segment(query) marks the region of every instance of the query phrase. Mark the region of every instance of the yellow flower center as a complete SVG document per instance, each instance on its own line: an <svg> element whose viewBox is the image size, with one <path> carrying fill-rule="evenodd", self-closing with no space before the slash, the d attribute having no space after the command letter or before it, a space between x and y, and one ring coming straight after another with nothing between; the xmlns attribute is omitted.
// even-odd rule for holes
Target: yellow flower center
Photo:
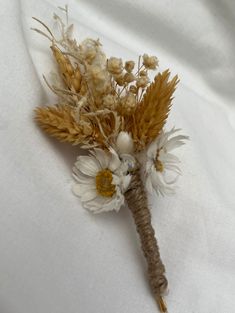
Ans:
<svg viewBox="0 0 235 313"><path fill-rule="evenodd" d="M157 171L163 172L164 167L163 166L162 162L160 160L156 159L155 162L155 167Z"/></svg>
<svg viewBox="0 0 235 313"><path fill-rule="evenodd" d="M99 195L106 197L112 197L115 192L115 185L112 184L112 180L113 178L112 173L109 169L106 169L99 171L96 176L96 189Z"/></svg>
<svg viewBox="0 0 235 313"><path fill-rule="evenodd" d="M159 154L160 150L159 151L158 149L157 154L155 161L155 167L157 171L163 172L164 168L163 163L157 158L159 158Z"/></svg>

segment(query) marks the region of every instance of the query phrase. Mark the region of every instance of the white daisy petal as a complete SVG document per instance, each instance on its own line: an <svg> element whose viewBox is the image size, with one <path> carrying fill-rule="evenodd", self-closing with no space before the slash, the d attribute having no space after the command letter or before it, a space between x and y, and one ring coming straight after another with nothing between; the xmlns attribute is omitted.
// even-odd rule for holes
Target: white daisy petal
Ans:
<svg viewBox="0 0 235 313"><path fill-rule="evenodd" d="M172 186L172 185L174 185L177 181L179 177L179 175L176 175L173 179L169 180L167 180L167 183L169 186L170 184L172 188L173 187L177 187L176 186Z"/></svg>
<svg viewBox="0 0 235 313"><path fill-rule="evenodd" d="M112 183L116 185L119 185L121 182L122 177L119 175L118 174L120 173L115 172L115 174L112 174Z"/></svg>
<svg viewBox="0 0 235 313"><path fill-rule="evenodd" d="M157 171L154 171L151 176L152 177L153 185L153 186L156 190L159 187L165 187L166 185L164 179L164 178L161 172Z"/></svg>
<svg viewBox="0 0 235 313"><path fill-rule="evenodd" d="M116 204L118 203L116 198L113 199L105 203L102 209L103 212L113 211L114 209L116 212L117 208L120 208L120 206Z"/></svg>
<svg viewBox="0 0 235 313"><path fill-rule="evenodd" d="M174 172L180 175L181 175L181 171L179 167L177 165L171 164L165 164L164 167L164 169L166 169Z"/></svg>
<svg viewBox="0 0 235 313"><path fill-rule="evenodd" d="M126 190L127 190L132 178L132 176L130 175L126 175L128 176L124 176L123 179L122 188L124 193Z"/></svg>
<svg viewBox="0 0 235 313"><path fill-rule="evenodd" d="M74 193L76 189L76 194L81 197L84 193L90 190L93 186L94 185L88 184L75 184L73 187L74 191Z"/></svg>
<svg viewBox="0 0 235 313"><path fill-rule="evenodd" d="M182 135L177 135L179 136L176 136L170 139L165 145L165 149L168 151L170 151L181 146L185 144L182 140L184 140L188 139L187 137Z"/></svg>
<svg viewBox="0 0 235 313"><path fill-rule="evenodd" d="M74 172L72 176L73 176L76 181L80 184L88 184L93 185L94 183L94 178L92 177L85 177L81 175L77 174L79 173Z"/></svg>
<svg viewBox="0 0 235 313"><path fill-rule="evenodd" d="M169 135L167 134L169 133L162 133L156 141L158 142L158 147L161 148L164 146L167 141Z"/></svg>
<svg viewBox="0 0 235 313"><path fill-rule="evenodd" d="M158 147L158 145L157 141L155 141L151 143L147 151L147 157L151 159L154 159L155 158Z"/></svg>
<svg viewBox="0 0 235 313"><path fill-rule="evenodd" d="M119 210L124 202L124 198L121 194L121 197L116 197L116 196L109 199L104 202L104 204L95 211L93 212L95 213L99 213L111 211L116 210L114 211L119 211Z"/></svg>
<svg viewBox="0 0 235 313"><path fill-rule="evenodd" d="M93 212L95 212L102 209L104 205L107 200L107 199L98 195L97 197L92 200L84 202L83 203L84 208Z"/></svg>
<svg viewBox="0 0 235 313"><path fill-rule="evenodd" d="M110 150L111 154L111 157L108 168L112 171L114 172L121 164L121 162L117 153L111 148Z"/></svg>
<svg viewBox="0 0 235 313"><path fill-rule="evenodd" d="M80 197L84 207L94 213L99 213L113 210L118 211L124 202L124 197L123 193L129 185L131 178L131 176L127 174L127 169L113 148L106 152L100 149L94 149L89 156L79 156L73 169L73 175L77 182L73 188L73 192ZM115 188L112 188L114 184Z"/></svg>
<svg viewBox="0 0 235 313"><path fill-rule="evenodd" d="M185 140L189 137L181 135L173 136L177 132L181 130L173 128L167 132L162 131L156 140L149 145L146 155L145 169L146 185L147 190L151 193L154 188L157 194L163 195L170 194L174 193L175 185L178 178L181 173L180 169L178 165L180 161L177 156L169 152L183 145Z"/></svg>
<svg viewBox="0 0 235 313"><path fill-rule="evenodd" d="M109 162L109 158L107 154L104 150L97 148L95 148L93 153L94 157L96 157L99 162L101 166L101 168L105 169L108 168Z"/></svg>
<svg viewBox="0 0 235 313"><path fill-rule="evenodd" d="M152 170L153 164L153 160L147 160L145 170L147 171L145 172L150 172Z"/></svg>
<svg viewBox="0 0 235 313"><path fill-rule="evenodd" d="M81 196L81 192L80 185L78 184L76 184L72 186L72 190L75 195L77 196Z"/></svg>
<svg viewBox="0 0 235 313"><path fill-rule="evenodd" d="M84 202L92 200L96 198L97 197L97 193L96 189L92 188L94 189L85 190L87 191L85 192L81 195L81 201Z"/></svg>
<svg viewBox="0 0 235 313"><path fill-rule="evenodd" d="M85 156L79 156L75 164L76 167L84 174L90 176L95 176L96 174L101 168L97 160L90 156L89 157Z"/></svg>
<svg viewBox="0 0 235 313"><path fill-rule="evenodd" d="M180 163L180 161L178 157L170 153L165 153L161 154L160 152L159 156L159 160L165 163Z"/></svg>

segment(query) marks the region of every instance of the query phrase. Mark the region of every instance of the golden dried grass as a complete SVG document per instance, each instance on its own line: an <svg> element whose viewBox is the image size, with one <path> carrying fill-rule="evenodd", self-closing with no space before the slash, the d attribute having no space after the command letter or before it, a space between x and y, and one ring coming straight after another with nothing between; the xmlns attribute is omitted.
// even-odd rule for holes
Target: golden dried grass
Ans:
<svg viewBox="0 0 235 313"><path fill-rule="evenodd" d="M131 132L134 140L137 152L143 149L148 144L156 138L162 129L166 121L171 107L172 97L178 82L178 76L175 76L170 82L169 79L170 73L168 69L162 73L160 73L155 77L154 81L147 89L143 99L137 107L135 112L133 116L128 118L125 123L127 131Z"/></svg>
<svg viewBox="0 0 235 313"><path fill-rule="evenodd" d="M53 52L54 57L58 65L60 73L66 86L72 91L75 92L79 92L81 88L81 82L82 78L78 65L75 69L71 62L69 58L61 52L61 50L54 44L50 47Z"/></svg>
<svg viewBox="0 0 235 313"><path fill-rule="evenodd" d="M120 119L115 112L108 111L101 114L83 112L80 116L78 123L75 117L76 113L74 108L67 105L54 105L56 106L39 107L35 109L35 120L45 132L62 142L69 142L75 145L80 144L88 148L92 146L99 146L105 149L108 149L110 144L117 135L120 130L121 124Z"/></svg>
<svg viewBox="0 0 235 313"><path fill-rule="evenodd" d="M75 120L74 116L74 112L73 108L67 105L55 105L57 106L37 107L35 110L35 119L42 129L50 135L56 138L62 142L69 142L74 144L78 144L82 142L84 138L84 135L81 128Z"/></svg>

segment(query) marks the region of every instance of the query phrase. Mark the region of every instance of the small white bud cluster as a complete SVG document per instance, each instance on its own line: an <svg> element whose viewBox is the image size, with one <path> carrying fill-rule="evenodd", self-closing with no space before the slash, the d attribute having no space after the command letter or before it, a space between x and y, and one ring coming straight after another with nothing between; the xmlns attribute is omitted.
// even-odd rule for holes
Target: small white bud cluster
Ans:
<svg viewBox="0 0 235 313"><path fill-rule="evenodd" d="M133 142L131 135L127 132L123 131L121 131L118 135L116 142L117 149L120 154L129 154L133 152L134 145Z"/></svg>
<svg viewBox="0 0 235 313"><path fill-rule="evenodd" d="M144 54L143 57L143 65L144 65L146 69L155 70L158 65L158 61L157 57L153 56L149 56L148 54Z"/></svg>

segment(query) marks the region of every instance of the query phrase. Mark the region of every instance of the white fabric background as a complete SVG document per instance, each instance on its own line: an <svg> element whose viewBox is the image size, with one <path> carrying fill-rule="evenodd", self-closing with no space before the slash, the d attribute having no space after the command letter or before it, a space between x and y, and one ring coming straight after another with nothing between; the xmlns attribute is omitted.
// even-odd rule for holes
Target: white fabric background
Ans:
<svg viewBox="0 0 235 313"><path fill-rule="evenodd" d="M42 73L48 74L53 65L48 41L29 29L37 25L30 17L36 16L52 26L51 16L57 6L66 4L63 0L20 1L14 0L6 1L0 0L0 137L0 184L0 313L109 313L156 312L157 308L148 286L145 274L145 263L140 250L134 226L128 210L95 216L82 209L80 202L71 192L71 168L78 152L77 148L58 143L41 132L32 120L34 107L43 104L53 104L55 100L42 81ZM181 78L167 127L174 125L181 128L192 139L181 151L183 175L176 195L168 198L151 197L153 221L160 244L162 257L166 266L170 289L167 301L170 313L233 313L235 305L235 113L234 105L235 87L235 2L231 0L169 0L165 1L143 0L100 0L78 1L72 0L68 2L70 9L70 19L75 25L77 38L83 39L88 36L99 37L108 56L121 56L125 59L135 58L143 52L158 55L161 69L169 68Z"/></svg>

